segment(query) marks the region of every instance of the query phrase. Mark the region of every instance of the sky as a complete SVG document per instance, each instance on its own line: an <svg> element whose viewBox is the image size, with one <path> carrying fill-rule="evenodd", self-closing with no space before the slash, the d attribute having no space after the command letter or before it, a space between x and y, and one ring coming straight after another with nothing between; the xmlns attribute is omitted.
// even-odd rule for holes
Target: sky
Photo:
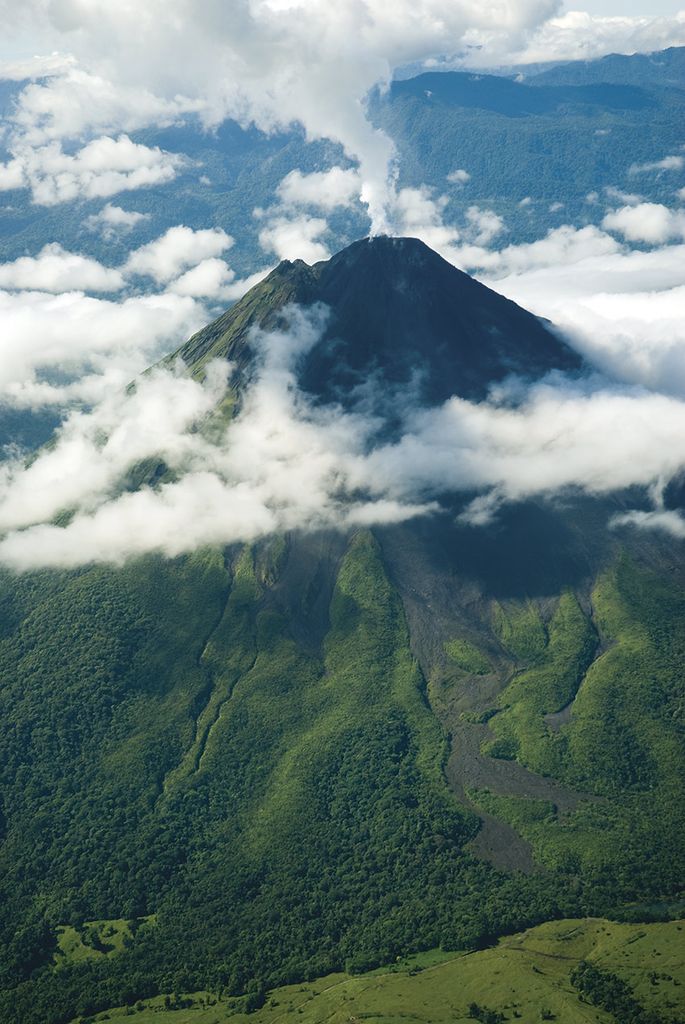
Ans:
<svg viewBox="0 0 685 1024"><path fill-rule="evenodd" d="M586 198L599 211L592 225L568 218L533 242L512 242L506 219L482 202L454 211L436 186L399 187L394 142L368 122L364 99L371 87L388 83L395 67L462 53L472 66L580 58L685 44L685 14L674 9L611 18L607 0L597 13L564 12L557 0L349 0L148 0L144 6L118 0L0 0L8 56L0 76L23 84L2 130L6 157L0 164L0 195L46 215L42 246L0 263L0 400L18 410L56 409L66 417L53 445L27 464L24 452L8 449L0 466L0 562L20 570L101 560L119 563L150 550L174 555L202 544L249 541L274 531L372 524L434 514L447 490L479 492L465 517L486 529L503 503L575 490L596 494L634 485L649 493L653 511L630 513L632 528L667 530L674 538L685 536L685 520L662 507L663 488L685 463L685 139L618 173L613 186ZM233 369L225 363L210 366L204 383L189 379L182 366L159 368L130 390L127 383L209 320L212 311L238 298L280 258L323 259L334 249L330 226L335 214L354 210L371 232L419 236L452 263L556 324L594 368L581 382L559 376L540 382L515 381L478 404L455 398L430 410L407 404L401 435L391 446L380 439L377 420L366 411L313 407L298 385L298 359L321 338L323 312L292 312L288 326L253 338L261 367L238 418L210 441L199 428L225 392ZM199 117L209 132L230 117L267 131L300 124L309 140L330 139L341 146L347 164L310 172L293 166L275 186L269 207L255 212L262 255L246 279L230 265L236 238L233 224L157 229L151 215L135 208L136 197L175 180L188 157L136 140L136 131L177 123ZM78 211L83 200L98 204L83 228L104 241L100 258L69 250L51 228L50 211ZM162 457L176 477L158 490L121 493L132 464ZM144 244L126 243L135 225L145 222L153 236ZM457 189L471 178L466 168L455 167L444 184ZM125 257L109 262L106 242L116 237ZM666 199L650 199L656 181ZM67 525L54 522L67 509Z"/></svg>

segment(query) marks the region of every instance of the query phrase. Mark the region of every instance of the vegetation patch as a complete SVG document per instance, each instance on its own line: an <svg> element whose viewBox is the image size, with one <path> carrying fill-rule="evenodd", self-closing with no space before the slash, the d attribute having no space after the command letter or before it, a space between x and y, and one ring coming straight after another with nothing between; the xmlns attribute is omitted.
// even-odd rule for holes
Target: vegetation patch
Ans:
<svg viewBox="0 0 685 1024"><path fill-rule="evenodd" d="M467 640L456 638L445 644L445 650L450 660L465 672L477 675L484 675L492 672L492 665L490 661L474 644Z"/></svg>

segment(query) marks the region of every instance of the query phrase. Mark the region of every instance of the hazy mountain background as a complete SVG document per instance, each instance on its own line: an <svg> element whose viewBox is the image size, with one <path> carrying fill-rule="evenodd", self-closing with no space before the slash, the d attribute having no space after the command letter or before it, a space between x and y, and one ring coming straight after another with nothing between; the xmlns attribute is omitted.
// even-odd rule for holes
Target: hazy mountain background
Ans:
<svg viewBox="0 0 685 1024"><path fill-rule="evenodd" d="M637 188L646 201L662 203L673 198L673 176L665 173L630 178L629 169L680 149L685 98L684 48L674 48L657 55L609 56L598 61L567 63L524 76L517 69L504 75L450 71L425 73L393 83L388 93L372 100L371 117L398 146L401 186L429 185L448 197L447 219L459 223L470 204L485 204L505 219L506 231L496 240L497 247L534 240L562 224L600 224L606 212L605 188L628 192ZM144 244L179 222L195 229L223 227L237 238L231 254L232 265L243 276L264 266L265 255L257 240L264 223L254 217L254 209L269 209L278 185L290 171L321 172L336 166L351 166L338 145L307 142L301 130L270 135L229 121L209 132L191 118L185 125L130 134L134 141L188 158L172 182L119 197L116 204L147 216L123 237L104 239L83 225L103 207L101 201L64 203L53 209L33 206L26 192L7 192L0 214L0 256L7 261L38 250L48 241L57 237L65 248L87 253L108 265L117 265L132 247ZM365 233L366 223L361 212L337 211L325 239L334 251ZM2 103L6 114L23 83L6 85ZM449 182L450 173L465 169L471 180Z"/></svg>

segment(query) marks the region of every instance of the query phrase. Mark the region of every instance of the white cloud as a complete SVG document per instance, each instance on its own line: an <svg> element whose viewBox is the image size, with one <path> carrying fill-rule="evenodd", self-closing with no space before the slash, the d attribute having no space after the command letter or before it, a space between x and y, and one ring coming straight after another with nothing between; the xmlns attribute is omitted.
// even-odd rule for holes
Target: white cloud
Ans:
<svg viewBox="0 0 685 1024"><path fill-rule="evenodd" d="M196 266L187 271L169 285L169 290L176 294L190 296L195 298L226 302L238 299L266 276L270 268L257 272L246 279L237 279L234 271L223 260L213 257L204 260Z"/></svg>
<svg viewBox="0 0 685 1024"><path fill-rule="evenodd" d="M612 186L608 186L603 190L608 198L616 201L628 206L636 206L643 202L643 197L637 194L627 193L619 189Z"/></svg>
<svg viewBox="0 0 685 1024"><path fill-rule="evenodd" d="M592 225L578 229L566 224L549 231L545 237L534 242L509 246L495 252L478 245L464 246L452 252L452 262L465 269L484 271L498 278L543 267L567 266L580 263L592 257L620 252L621 246L614 238Z"/></svg>
<svg viewBox="0 0 685 1024"><path fill-rule="evenodd" d="M359 198L361 183L358 170L334 167L327 171L304 174L298 170L292 171L282 180L277 189L277 197L284 206L314 206L327 212L339 207L351 207Z"/></svg>
<svg viewBox="0 0 685 1024"><path fill-rule="evenodd" d="M571 10L545 21L533 32L520 49L510 48L500 51L499 63L520 64L554 61L590 60L613 53L632 54L638 52L651 52L674 46L685 45L685 11L664 17L626 16L611 17L596 15L580 10ZM488 50L489 41L485 35L474 34L474 42L484 45L483 49L470 51L467 62L474 66L492 66L495 62Z"/></svg>
<svg viewBox="0 0 685 1024"><path fill-rule="evenodd" d="M404 408L404 432L397 443L378 443L379 420L335 407L312 407L297 386L296 368L302 355L317 343L325 322L325 310L292 311L290 331L253 334L253 344L261 354L261 370L244 396L240 412L217 445L197 429L224 392L226 364L213 364L204 385L161 369L141 381L136 391L110 395L91 414L73 414L59 433L55 446L28 465L10 461L0 471L0 528L10 531L0 545L0 560L16 568L75 565L91 561L118 561L153 550L173 556L206 543L244 542L273 531L394 522L435 511L446 494L481 492L462 517L474 525L487 523L502 502L574 490L603 494L630 486L662 484L685 466L685 402L674 397L610 385L604 378L568 381L558 374L523 391L514 404L511 393L476 404L456 397L433 409ZM119 494L119 482L137 460L158 457L174 469L177 479L153 491ZM77 510L67 527L51 525L54 515L66 508ZM652 525L666 527L663 509Z"/></svg>
<svg viewBox="0 0 685 1024"><path fill-rule="evenodd" d="M522 247L517 259L510 259L511 272L484 281L526 308L551 320L571 337L574 345L593 363L614 379L685 398L685 245L672 245L646 252L630 251L596 229L581 229L586 236L584 246L576 249L576 259L565 259L563 250L546 262L524 260L526 247Z"/></svg>
<svg viewBox="0 0 685 1024"><path fill-rule="evenodd" d="M117 302L89 297L77 292L55 295L31 291L14 293L0 291L0 401L19 407L34 407L48 404L62 405L75 401L90 403L98 401L113 388L123 387L162 354L176 347L207 320L205 310L190 298L167 294L132 297Z"/></svg>
<svg viewBox="0 0 685 1024"><path fill-rule="evenodd" d="M311 217L303 214L291 216L276 213L259 233L259 243L264 251L275 254L279 260L289 259L290 260L301 259L310 264L330 257L330 251L320 239L329 229L326 219Z"/></svg>
<svg viewBox="0 0 685 1024"><path fill-rule="evenodd" d="M16 138L23 145L40 146L56 141L80 138L84 135L109 134L113 132L131 132L152 124L167 125L202 107L200 103L175 96L170 99L161 98L143 87L118 83L78 66L72 58L68 58L61 73L56 68L58 57L52 57L53 71L48 81L35 82L24 88L19 95L10 121Z"/></svg>
<svg viewBox="0 0 685 1024"><path fill-rule="evenodd" d="M23 164L21 160L14 158L4 164L0 164L0 191L5 191L23 188L25 184L25 173Z"/></svg>
<svg viewBox="0 0 685 1024"><path fill-rule="evenodd" d="M74 154L65 153L60 144L55 142L36 148L23 144L21 148L15 148L13 157L6 165L0 165L0 190L24 187L31 188L33 202L40 205L52 205L77 199L107 198L120 192L165 183L173 179L182 161L179 156L134 142L125 134L117 138L103 137L93 140Z"/></svg>
<svg viewBox="0 0 685 1024"><path fill-rule="evenodd" d="M359 161L363 196L376 230L386 227L385 208L393 190L389 172L395 152L389 139L368 122L364 102L372 86L389 82L393 67L440 53L462 51L479 32L495 52L523 47L531 32L557 10L559 0L522 0L484 4L471 0L445 5L444 0L399 0L391 5L379 0L301 0L293 6L270 2L195 5L191 12L186 0L148 0L144 10L113 0L93 4L86 0L64 0L46 5L42 0L25 0L21 21L53 49L72 52L80 63L66 69L64 74L29 88L20 105L16 131L33 144L89 133L131 132L145 123L165 123L191 110L199 111L207 124L217 124L228 115L268 130L299 121L310 139L331 138L341 143L348 158ZM4 27L10 39L16 18L10 9Z"/></svg>
<svg viewBox="0 0 685 1024"><path fill-rule="evenodd" d="M57 53L18 60L9 60L0 62L0 80L21 82L26 80L43 79L58 75L66 75L75 65L75 58Z"/></svg>
<svg viewBox="0 0 685 1024"><path fill-rule="evenodd" d="M234 239L221 229L209 229L195 230L179 224L171 228L157 239L133 251L128 258L125 269L128 274L132 274L151 277L158 283L169 282L191 267L196 266L206 260L219 256L233 245Z"/></svg>
<svg viewBox="0 0 685 1024"><path fill-rule="evenodd" d="M418 188L400 188L393 205L392 214L397 234L410 236L419 238L432 248L444 255L460 238L460 231L455 227L444 223L443 215L449 200L447 196L435 197L432 189L424 186Z"/></svg>
<svg viewBox="0 0 685 1024"><path fill-rule="evenodd" d="M685 539L685 520L678 512L671 510L658 509L651 511L632 511L615 516L610 523L613 527L632 526L639 529L656 530L664 532L677 539Z"/></svg>
<svg viewBox="0 0 685 1024"><path fill-rule="evenodd" d="M679 239L685 239L685 210L672 211L662 204L642 203L635 206L627 206L607 214L601 224L605 230L620 233L629 241L646 243L656 245Z"/></svg>
<svg viewBox="0 0 685 1024"><path fill-rule="evenodd" d="M569 488L579 488L594 494L607 493L633 485L648 485L660 477L667 479L678 471L685 461L685 437L678 436L685 427L685 403L660 395L623 392L597 385L575 385L561 381L535 385L519 406L470 403L454 397L439 408L416 413L405 436L397 444L373 450L362 468L376 492L392 498L435 496L438 485L441 492L492 489L503 500L518 500L536 494L557 493Z"/></svg>
<svg viewBox="0 0 685 1024"><path fill-rule="evenodd" d="M125 282L119 270L105 267L94 259L65 251L57 242L45 246L36 257L22 257L10 263L0 264L0 289L28 289L56 293L75 290L84 291L107 292L120 290Z"/></svg>
<svg viewBox="0 0 685 1024"><path fill-rule="evenodd" d="M677 171L682 170L685 165L685 158L678 155L669 155L658 161L650 162L641 165L633 164L629 169L629 174L632 175L656 171Z"/></svg>
<svg viewBox="0 0 685 1024"><path fill-rule="evenodd" d="M457 169L447 174L447 181L453 184L463 185L464 184L471 180L471 175L464 169Z"/></svg>
<svg viewBox="0 0 685 1024"><path fill-rule="evenodd" d="M468 237L475 245L486 246L505 230L503 219L492 210L484 210L475 205L469 207L466 212L466 219L470 229Z"/></svg>
<svg viewBox="0 0 685 1024"><path fill-rule="evenodd" d="M108 202L97 214L90 215L85 222L87 230L99 232L106 241L120 234L126 233L131 230L138 224L149 219L150 215L134 211L127 211Z"/></svg>
<svg viewBox="0 0 685 1024"><path fill-rule="evenodd" d="M102 401L93 412L73 412L59 430L54 447L41 452L26 468L20 462L9 462L0 467L0 489L5 495L0 507L0 531L23 526L38 520L50 520L58 511L74 506L92 508L109 497L127 470L141 460L154 456L164 459L173 468L185 467L197 442L189 432L216 404L224 390L228 365L224 363L222 367L213 366L204 388L185 375L156 370L137 381L134 392L120 391Z"/></svg>
<svg viewBox="0 0 685 1024"><path fill-rule="evenodd" d="M167 124L196 112L211 126L230 116L268 130L300 121L310 139L331 138L341 143L348 157L359 162L362 201L368 205L375 231L388 229L387 206L392 205L394 148L387 136L372 127L366 116L365 98L373 85L389 83L393 68L446 54L466 53L469 61L489 64L593 57L609 52L635 52L685 42L685 14L669 18L604 18L576 12L559 15L559 0L520 0L485 4L470 0L446 4L441 0L399 0L391 5L379 0L301 0L289 5L268 0L188 7L187 0L149 0L144 11L116 1L64 0L46 5L43 0L26 0L18 17L15 4L7 7L4 25L7 39L28 26L43 45L76 55L74 60L54 56L43 62L52 77L32 84L23 91L14 120L15 155L61 140L133 131L150 124Z"/></svg>

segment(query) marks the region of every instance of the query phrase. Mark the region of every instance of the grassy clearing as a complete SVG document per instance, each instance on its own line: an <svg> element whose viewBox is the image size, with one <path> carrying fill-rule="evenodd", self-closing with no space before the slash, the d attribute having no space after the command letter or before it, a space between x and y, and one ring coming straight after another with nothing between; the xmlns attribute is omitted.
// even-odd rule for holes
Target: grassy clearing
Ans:
<svg viewBox="0 0 685 1024"><path fill-rule="evenodd" d="M523 1024L535 1024L544 1018L567 1024L617 1024L610 1014L582 1002L570 982L571 968L586 960L629 983L637 1000L646 1008L658 1013L666 1023L685 1011L685 922L645 925L619 924L597 919L554 921L500 941L496 947L475 953L445 954L434 951L398 962L389 967L358 976L335 974L304 985L290 985L267 994L265 1005L247 1016L240 1000L217 1000L216 994L198 993L177 999L178 1009L165 1010L165 996L148 1001L137 1010L121 1008L97 1016L95 1020L131 1018L144 1024L222 1024L230 1018L234 1023L273 1024L277 1021L297 1021L301 1024L353 1024L361 1020L390 1024L455 1024L468 1021L472 1002Z"/></svg>
<svg viewBox="0 0 685 1024"><path fill-rule="evenodd" d="M55 966L64 966L89 960L97 960L123 952L131 938L141 927L154 925L154 914L147 917L134 919L115 919L84 922L81 926L63 925L57 928L57 947L54 958Z"/></svg>
<svg viewBox="0 0 685 1024"><path fill-rule="evenodd" d="M493 671L493 667L489 659L473 644L468 640L457 638L445 644L445 651L451 661L464 671L476 675L485 675Z"/></svg>

